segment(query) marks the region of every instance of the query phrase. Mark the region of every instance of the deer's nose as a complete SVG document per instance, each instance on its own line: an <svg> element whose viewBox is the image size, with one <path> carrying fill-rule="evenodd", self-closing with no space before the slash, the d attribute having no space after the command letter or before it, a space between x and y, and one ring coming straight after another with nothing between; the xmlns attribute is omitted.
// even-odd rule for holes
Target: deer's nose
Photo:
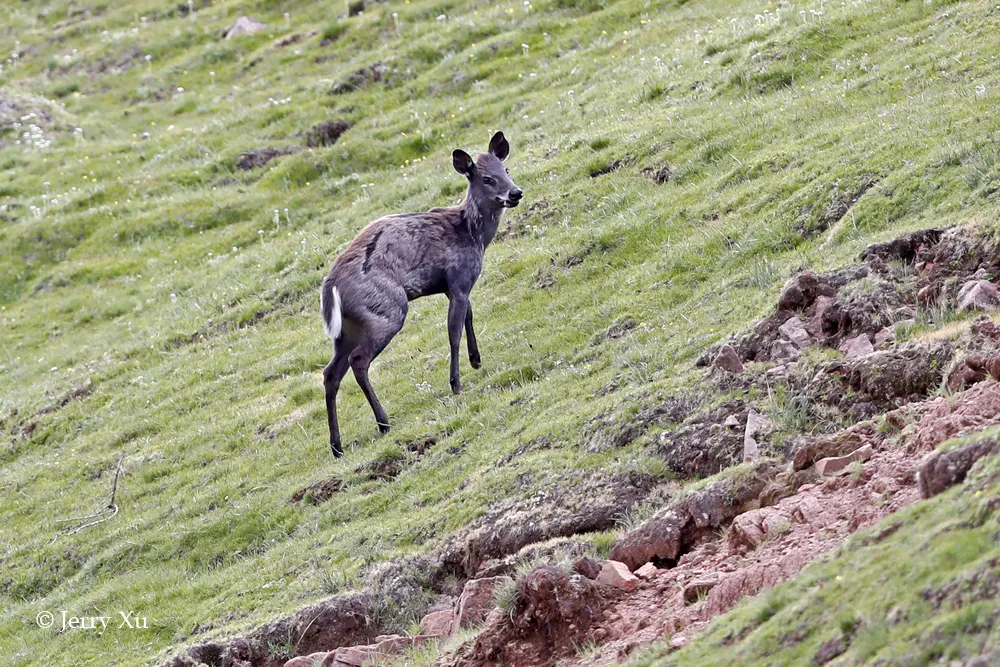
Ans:
<svg viewBox="0 0 1000 667"><path fill-rule="evenodd" d="M517 201L521 199L523 192L520 188L515 188L510 191L508 195L508 198L513 201Z"/></svg>

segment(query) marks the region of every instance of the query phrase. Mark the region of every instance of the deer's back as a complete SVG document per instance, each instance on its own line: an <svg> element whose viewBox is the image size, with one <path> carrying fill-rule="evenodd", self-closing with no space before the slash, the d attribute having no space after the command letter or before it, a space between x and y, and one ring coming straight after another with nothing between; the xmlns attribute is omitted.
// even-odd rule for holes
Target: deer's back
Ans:
<svg viewBox="0 0 1000 667"><path fill-rule="evenodd" d="M364 228L335 262L329 276L343 293L344 289L365 288L374 283L388 283L400 286L405 292L408 300L431 294L447 292L450 278L457 272L474 272L477 278L482 265L482 248L463 227L457 209L436 209L428 212L390 215L377 219Z"/></svg>

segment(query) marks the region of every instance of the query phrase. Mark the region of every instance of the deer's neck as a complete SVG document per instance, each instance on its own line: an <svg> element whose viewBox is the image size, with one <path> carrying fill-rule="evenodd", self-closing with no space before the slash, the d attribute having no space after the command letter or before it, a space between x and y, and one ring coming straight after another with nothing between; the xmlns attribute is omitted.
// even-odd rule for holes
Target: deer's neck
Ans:
<svg viewBox="0 0 1000 667"><path fill-rule="evenodd" d="M470 197L466 195L459 207L462 216L467 221L470 232L474 238L482 243L484 250L491 243L497 231L503 211L503 209L492 209L481 207Z"/></svg>

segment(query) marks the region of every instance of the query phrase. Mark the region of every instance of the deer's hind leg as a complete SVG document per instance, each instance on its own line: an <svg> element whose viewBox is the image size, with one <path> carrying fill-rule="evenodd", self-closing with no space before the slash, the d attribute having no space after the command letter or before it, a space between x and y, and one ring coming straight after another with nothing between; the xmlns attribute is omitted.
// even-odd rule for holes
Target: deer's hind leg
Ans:
<svg viewBox="0 0 1000 667"><path fill-rule="evenodd" d="M331 449L334 456L340 458L343 454L337 413L336 400L341 382L349 367L349 352L355 344L346 337L342 337L334 345L334 354L332 360L324 369L323 373L325 394Z"/></svg>
<svg viewBox="0 0 1000 667"><path fill-rule="evenodd" d="M379 308L377 313L366 319L362 328L360 341L351 353L349 362L359 385L373 411L380 433L385 434L391 429L388 417L371 384L368 373L370 365L402 327L406 317L407 303L404 294L401 303L397 302L390 307L386 304Z"/></svg>

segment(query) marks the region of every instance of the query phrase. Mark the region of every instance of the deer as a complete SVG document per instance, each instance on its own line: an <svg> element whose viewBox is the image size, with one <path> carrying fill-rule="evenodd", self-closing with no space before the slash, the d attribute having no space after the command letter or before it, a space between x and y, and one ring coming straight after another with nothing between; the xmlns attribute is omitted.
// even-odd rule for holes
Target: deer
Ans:
<svg viewBox="0 0 1000 667"><path fill-rule="evenodd" d="M369 380L369 366L403 327L410 301L429 295L445 294L449 300L447 326L450 348L450 388L455 395L462 393L459 360L463 327L467 338L469 361L474 370L482 366L474 328L470 294L482 271L485 251L495 237L504 209L517 207L524 192L513 182L504 164L511 149L502 132L495 132L486 151L474 159L462 149L453 150L452 167L469 181L465 196L458 205L420 212L387 215L370 222L335 260L321 287L321 311L325 333L333 343L333 357L323 372L331 451L336 458L343 456L336 404L340 385L349 368L353 370L354 376L373 412L380 435L390 432L390 421Z"/></svg>

